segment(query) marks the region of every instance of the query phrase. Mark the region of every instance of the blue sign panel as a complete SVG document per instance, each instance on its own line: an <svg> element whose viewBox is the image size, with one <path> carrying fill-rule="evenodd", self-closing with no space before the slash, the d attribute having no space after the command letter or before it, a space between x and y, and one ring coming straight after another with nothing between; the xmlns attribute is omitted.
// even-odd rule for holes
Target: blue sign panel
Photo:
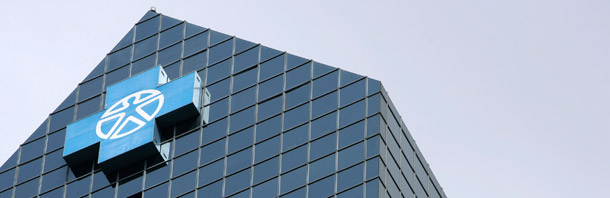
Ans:
<svg viewBox="0 0 610 198"><path fill-rule="evenodd" d="M97 156L97 162L105 173L113 171L137 161L142 160L153 155L159 155L167 160L168 150L161 147L158 126L168 126L200 114L201 104L209 102L209 93L203 90L201 79L195 72L170 82L163 68L158 66L108 87L105 103L105 110L70 124L67 127L63 157L69 165L76 165ZM205 110L202 119L207 122L207 114Z"/></svg>

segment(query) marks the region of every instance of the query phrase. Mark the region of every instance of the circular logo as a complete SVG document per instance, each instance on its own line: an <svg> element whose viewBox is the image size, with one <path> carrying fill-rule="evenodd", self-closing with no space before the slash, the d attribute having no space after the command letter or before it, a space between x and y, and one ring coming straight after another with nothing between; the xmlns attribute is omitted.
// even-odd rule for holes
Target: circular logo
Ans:
<svg viewBox="0 0 610 198"><path fill-rule="evenodd" d="M148 121L151 121L157 114L163 106L164 97L159 90L149 89L137 92L127 96L117 102L107 109L101 117L96 126L96 132L97 136L103 139L117 139L128 135L136 131L146 125Z"/></svg>

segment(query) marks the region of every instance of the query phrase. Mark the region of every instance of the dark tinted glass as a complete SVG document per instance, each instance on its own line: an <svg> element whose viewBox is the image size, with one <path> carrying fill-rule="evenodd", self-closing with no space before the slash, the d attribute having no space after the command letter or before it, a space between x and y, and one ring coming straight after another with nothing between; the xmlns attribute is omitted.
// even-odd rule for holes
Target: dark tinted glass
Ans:
<svg viewBox="0 0 610 198"><path fill-rule="evenodd" d="M230 38L230 36L226 34L215 31L212 30L210 34L210 45L213 45L222 41L224 41ZM233 42L231 41L230 41L231 43Z"/></svg>
<svg viewBox="0 0 610 198"><path fill-rule="evenodd" d="M284 125L284 129L289 129L308 120L309 120L309 104L307 103L303 105L302 105L291 110L286 112L285 115Z"/></svg>
<svg viewBox="0 0 610 198"><path fill-rule="evenodd" d="M230 99L226 98L225 99L218 101L210 105L209 112L209 121L213 121L215 120L226 116L228 112L229 100Z"/></svg>
<svg viewBox="0 0 610 198"><path fill-rule="evenodd" d="M272 118L262 122L257 125L256 134L256 140L257 142L268 138L277 134L282 131L281 115L279 115Z"/></svg>
<svg viewBox="0 0 610 198"><path fill-rule="evenodd" d="M78 107L77 115L76 119L78 120L85 117L97 112L102 109L101 108L101 96L97 96L95 97L90 99L86 101L79 104Z"/></svg>
<svg viewBox="0 0 610 198"><path fill-rule="evenodd" d="M274 179L267 181L266 182L254 187L252 191L252 197L275 197L277 196L278 186L278 180L279 179L275 178Z"/></svg>
<svg viewBox="0 0 610 198"><path fill-rule="evenodd" d="M365 135L364 132L364 121L361 121L357 123L340 130L339 133L339 149L352 144L359 141L363 140Z"/></svg>
<svg viewBox="0 0 610 198"><path fill-rule="evenodd" d="M338 72L336 71L331 73L317 79L313 81L313 90L312 97L315 98L326 93L331 91L337 89L338 76Z"/></svg>
<svg viewBox="0 0 610 198"><path fill-rule="evenodd" d="M91 97L100 93L101 93L102 89L103 78L99 76L99 78L94 79L81 85L80 85L78 101L80 102Z"/></svg>
<svg viewBox="0 0 610 198"><path fill-rule="evenodd" d="M234 77L233 84L233 92L236 92L255 84L257 83L258 68L253 68L249 70L239 74Z"/></svg>
<svg viewBox="0 0 610 198"><path fill-rule="evenodd" d="M167 74L171 81L172 80L177 79L180 75L180 62L176 62L174 63L173 63L164 67L164 71L165 70Z"/></svg>
<svg viewBox="0 0 610 198"><path fill-rule="evenodd" d="M344 70L340 70L341 74L340 86L343 86L355 81L363 77L363 76L358 75L350 72L348 72Z"/></svg>
<svg viewBox="0 0 610 198"><path fill-rule="evenodd" d="M228 175L247 167L251 165L252 161L252 148L247 148L249 149L243 150L228 157L227 158L227 169L226 174Z"/></svg>
<svg viewBox="0 0 610 198"><path fill-rule="evenodd" d="M46 155L45 157L44 170L46 172L52 170L65 164L66 163L63 158L63 150L58 150L56 151L55 151Z"/></svg>
<svg viewBox="0 0 610 198"><path fill-rule="evenodd" d="M228 95L230 90L230 87L231 79L225 79L213 85L211 85L208 87L210 94L210 98L212 102L224 97Z"/></svg>
<svg viewBox="0 0 610 198"><path fill-rule="evenodd" d="M259 48L253 48L251 49L246 51L235 56L235 60L234 69L233 73L238 73L248 68L257 64L258 60Z"/></svg>
<svg viewBox="0 0 610 198"><path fill-rule="evenodd" d="M229 155L230 154L236 151L240 150L253 144L253 137L254 127L250 127L246 129L236 133L229 136L228 151Z"/></svg>
<svg viewBox="0 0 610 198"><path fill-rule="evenodd" d="M201 69L205 67L207 62L206 51L205 51L189 57L184 60L183 65L183 69L182 74L184 75Z"/></svg>
<svg viewBox="0 0 610 198"><path fill-rule="evenodd" d="M301 57L290 54L288 54L287 59L287 70L289 70L300 65L304 63L308 60Z"/></svg>
<svg viewBox="0 0 610 198"><path fill-rule="evenodd" d="M37 194L37 190L32 190L38 188L39 180L40 179L35 179L19 185L17 187L16 185L14 197L32 197L36 195Z"/></svg>
<svg viewBox="0 0 610 198"><path fill-rule="evenodd" d="M204 187L198 190L198 195L205 195L211 197L223 197L223 181L221 180L216 182L215 182Z"/></svg>
<svg viewBox="0 0 610 198"><path fill-rule="evenodd" d="M259 88L259 92L258 101L262 101L270 97L280 93L283 91L283 83L284 81L283 76L280 75L271 79L260 84Z"/></svg>
<svg viewBox="0 0 610 198"><path fill-rule="evenodd" d="M350 168L344 171L338 173L337 184L337 191L339 192L362 182L363 180L363 163L358 165Z"/></svg>
<svg viewBox="0 0 610 198"><path fill-rule="evenodd" d="M262 103L258 105L258 120L263 120L273 115L275 115L281 112L283 107L283 95L282 97L281 95L276 97Z"/></svg>
<svg viewBox="0 0 610 198"><path fill-rule="evenodd" d="M50 127L49 131L52 132L64 127L69 123L73 122L74 110L74 106L69 108L61 111L52 115L51 116L50 123Z"/></svg>
<svg viewBox="0 0 610 198"><path fill-rule="evenodd" d="M153 37L148 38L135 44L134 51L134 55L133 59L136 60L140 58L150 54L156 51L157 49L158 38L157 36L153 36Z"/></svg>
<svg viewBox="0 0 610 198"><path fill-rule="evenodd" d="M252 87L248 89L247 89L236 94L232 96L231 101L231 114L251 105L255 104L256 100L256 87Z"/></svg>
<svg viewBox="0 0 610 198"><path fill-rule="evenodd" d="M207 48L208 32L203 32L205 33L199 34L186 40L184 46L184 54L187 56L191 54L202 50L206 48Z"/></svg>
<svg viewBox="0 0 610 198"><path fill-rule="evenodd" d="M217 161L212 163L205 166L200 169L199 176L199 186L203 186L208 184L211 182L223 177L224 169L224 165L225 161L223 160L219 160Z"/></svg>
<svg viewBox="0 0 610 198"><path fill-rule="evenodd" d="M311 163L310 165L310 169L309 174L310 181L315 181L326 176L331 174L335 172L335 155L333 154L328 156L327 156L316 161Z"/></svg>
<svg viewBox="0 0 610 198"><path fill-rule="evenodd" d="M256 45L255 43L248 41L242 39L236 38L236 47L235 52L238 53L242 51L250 48Z"/></svg>
<svg viewBox="0 0 610 198"><path fill-rule="evenodd" d="M298 85L308 81L310 80L311 66L311 64L306 64L295 69L287 72L286 74L287 78L286 83L286 89L290 89Z"/></svg>
<svg viewBox="0 0 610 198"><path fill-rule="evenodd" d="M20 161L21 164L29 161L37 157L41 156L44 152L45 143L46 139L42 138L35 141L22 146L21 156Z"/></svg>
<svg viewBox="0 0 610 198"><path fill-rule="evenodd" d="M275 157L271 159L262 163L258 164L254 166L253 180L253 184L257 184L268 179L278 175L279 173L279 157Z"/></svg>
<svg viewBox="0 0 610 198"><path fill-rule="evenodd" d="M336 130L337 114L338 113L334 112L329 114L315 120L310 124L312 125L311 132L311 139L314 139L319 137L332 131Z"/></svg>
<svg viewBox="0 0 610 198"><path fill-rule="evenodd" d="M228 120L227 118L223 118L223 119L208 125L203 129L202 136L202 145L205 145L213 141L225 136L227 133L228 128L227 123L228 125Z"/></svg>
<svg viewBox="0 0 610 198"><path fill-rule="evenodd" d="M364 143L362 142L360 143L355 145L347 148L343 150L339 151L338 158L339 163L338 164L338 169L340 170L347 167L364 160Z"/></svg>
<svg viewBox="0 0 610 198"><path fill-rule="evenodd" d="M318 158L328 154L335 151L336 149L336 134L333 133L314 141L311 143L310 160L314 160Z"/></svg>
<svg viewBox="0 0 610 198"><path fill-rule="evenodd" d="M207 79L208 79L207 83L208 85L213 83L221 79L223 79L227 77L231 74L232 64L232 60L234 59L228 59L209 67L208 70L208 74Z"/></svg>
<svg viewBox="0 0 610 198"><path fill-rule="evenodd" d="M307 124L300 126L289 131L284 133L283 138L283 151L286 151L302 144L308 141L309 131L309 126L310 125Z"/></svg>
<svg viewBox="0 0 610 198"><path fill-rule="evenodd" d="M161 30L164 30L171 27L177 25L175 24L181 23L181 21L177 19L163 15L161 15ZM182 35L181 33L180 36ZM181 26L183 26L182 24Z"/></svg>
<svg viewBox="0 0 610 198"><path fill-rule="evenodd" d="M159 48L161 49L165 47L175 43L181 40L183 35L184 26L183 24L171 28L162 32L160 37L159 44Z"/></svg>
<svg viewBox="0 0 610 198"><path fill-rule="evenodd" d="M264 61L278 55L282 53L282 52L265 46L261 46L261 61Z"/></svg>
<svg viewBox="0 0 610 198"><path fill-rule="evenodd" d="M286 109L289 109L300 104L304 103L304 102L309 100L310 90L310 84L306 84L304 85L299 87L286 93Z"/></svg>
<svg viewBox="0 0 610 198"><path fill-rule="evenodd" d="M335 176L330 176L332 177L328 177L309 185L309 197L327 197L333 194L334 192L335 180Z"/></svg>
<svg viewBox="0 0 610 198"><path fill-rule="evenodd" d="M203 27L198 26L187 22L186 25L185 38L188 38L192 36L201 32L205 31L205 28Z"/></svg>
<svg viewBox="0 0 610 198"><path fill-rule="evenodd" d="M255 163L257 163L276 155L280 153L280 135L260 143L255 146Z"/></svg>
<svg viewBox="0 0 610 198"><path fill-rule="evenodd" d="M314 62L313 65L313 78L315 78L322 75L327 73L335 69L334 67L331 67L327 65L316 62Z"/></svg>
<svg viewBox="0 0 610 198"><path fill-rule="evenodd" d="M134 62L132 65L132 74L134 75L151 68L155 66L155 60L157 56L158 55L155 54L148 56L139 60Z"/></svg>
<svg viewBox="0 0 610 198"><path fill-rule="evenodd" d="M340 127L343 127L358 120L363 118L365 113L366 108L365 107L365 101L361 101L346 107L340 110L340 119L339 121Z"/></svg>
<svg viewBox="0 0 610 198"><path fill-rule="evenodd" d="M108 60L107 71L110 71L127 64L131 61L132 51L132 46L125 48L108 55Z"/></svg>
<svg viewBox="0 0 610 198"><path fill-rule="evenodd" d="M233 44L232 40L229 40L217 45L210 48L209 60L210 64L212 64L229 57L232 55L233 49Z"/></svg>
<svg viewBox="0 0 610 198"><path fill-rule="evenodd" d="M303 164L307 161L307 145L305 145L285 153L282 156L282 172L285 172L297 167Z"/></svg>
<svg viewBox="0 0 610 198"><path fill-rule="evenodd" d="M281 189L280 193L283 194L303 185L306 183L307 169L306 165L300 168L282 175L281 184Z"/></svg>
<svg viewBox="0 0 610 198"><path fill-rule="evenodd" d="M137 41L149 36L159 31L159 17L157 16L136 26L136 35L135 40Z"/></svg>
<svg viewBox="0 0 610 198"><path fill-rule="evenodd" d="M247 169L240 172L230 176L226 179L225 195L230 195L239 191L249 186L250 185L251 169Z"/></svg>
<svg viewBox="0 0 610 198"><path fill-rule="evenodd" d="M11 170L1 173L0 174L0 190L3 190L9 187L13 186L14 182L15 174L16 169L11 169Z"/></svg>
<svg viewBox="0 0 610 198"><path fill-rule="evenodd" d="M173 45L160 51L159 50L158 61L158 65L160 65L165 66L178 60L181 58L182 48L181 42L177 44Z"/></svg>
<svg viewBox="0 0 610 198"><path fill-rule="evenodd" d="M196 170L185 175L180 177L173 180L172 179L171 190L171 196L174 197L185 193L196 188Z"/></svg>
<svg viewBox="0 0 610 198"><path fill-rule="evenodd" d="M148 188L168 180L169 179L170 171L170 167L165 165L161 165L148 169L147 172L145 183L145 187Z"/></svg>
<svg viewBox="0 0 610 198"><path fill-rule="evenodd" d="M312 118L315 118L328 112L336 110L338 108L337 103L338 99L337 101L338 95L336 91L321 97L312 101Z"/></svg>
<svg viewBox="0 0 610 198"><path fill-rule="evenodd" d="M111 72L106 75L106 80L105 87L111 86L112 85L116 83L129 77L129 69L131 69L127 66L121 68ZM151 63L150 67L154 66Z"/></svg>
<svg viewBox="0 0 610 198"><path fill-rule="evenodd" d="M260 80L264 80L283 72L284 68L285 56L279 56L272 59L261 64L260 68L261 68L260 76Z"/></svg>
<svg viewBox="0 0 610 198"><path fill-rule="evenodd" d="M174 152L174 156L178 156L183 154L193 149L198 147L200 138L199 135L200 135L199 131L192 133L185 136L183 136L177 139L176 140Z"/></svg>
<svg viewBox="0 0 610 198"><path fill-rule="evenodd" d="M351 189L347 191L341 193L336 196L339 198L361 198L364 196L363 193L363 185L358 185L360 186Z"/></svg>
<svg viewBox="0 0 610 198"><path fill-rule="evenodd" d="M244 128L253 124L254 124L255 118L255 107L251 107L235 114L231 115L230 128L229 133L231 133Z"/></svg>
<svg viewBox="0 0 610 198"><path fill-rule="evenodd" d="M340 89L340 97L341 95L340 101L341 107L342 107L353 102L365 97L366 93L365 81L364 80L360 80L360 81Z"/></svg>
<svg viewBox="0 0 610 198"><path fill-rule="evenodd" d="M225 140L227 139L222 139L218 141L203 147L201 150L200 163L201 165L206 164L219 158L225 155Z"/></svg>
<svg viewBox="0 0 610 198"><path fill-rule="evenodd" d="M144 197L154 197L158 196L159 197L163 197L168 196L168 191L169 183L164 183L164 184L157 186L156 186L153 188L149 189L144 192Z"/></svg>
<svg viewBox="0 0 610 198"><path fill-rule="evenodd" d="M172 174L173 176L177 176L196 168L197 168L197 164L198 158L197 159L198 151L196 150L189 153L174 159L173 170Z"/></svg>

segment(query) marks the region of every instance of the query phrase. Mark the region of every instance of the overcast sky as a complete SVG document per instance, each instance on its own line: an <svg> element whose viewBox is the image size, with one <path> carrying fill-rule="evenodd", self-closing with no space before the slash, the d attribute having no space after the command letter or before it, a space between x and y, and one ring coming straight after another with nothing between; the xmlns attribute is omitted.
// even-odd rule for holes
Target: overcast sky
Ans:
<svg viewBox="0 0 610 198"><path fill-rule="evenodd" d="M2 76L0 81L0 133L2 140L0 162L4 162L35 129L97 64L153 4L160 13L248 40L381 80L443 188L449 197L487 198L542 197L564 198L583 197L607 197L610 192L610 49L610 0L530 0L392 1L309 1L217 1L213 2L105 1L95 4L79 1L62 4L57 1L12 1L3 4L0 14L0 55Z"/></svg>

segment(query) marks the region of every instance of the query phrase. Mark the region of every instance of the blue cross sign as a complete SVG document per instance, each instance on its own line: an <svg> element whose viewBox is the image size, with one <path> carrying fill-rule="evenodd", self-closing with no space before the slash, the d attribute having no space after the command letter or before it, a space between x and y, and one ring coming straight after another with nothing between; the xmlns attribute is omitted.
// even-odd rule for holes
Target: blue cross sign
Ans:
<svg viewBox="0 0 610 198"><path fill-rule="evenodd" d="M201 105L209 102L209 93L203 89L200 77L194 72L177 79L170 81L162 67L158 66L108 87L105 99L105 107L103 111L97 113L67 125L63 157L69 165L77 165L85 161L93 159L97 156L97 162L104 172L111 172L154 155L159 155L167 161L168 149L162 149L158 126L168 126L200 114ZM207 122L208 113L205 109L201 119Z"/></svg>

